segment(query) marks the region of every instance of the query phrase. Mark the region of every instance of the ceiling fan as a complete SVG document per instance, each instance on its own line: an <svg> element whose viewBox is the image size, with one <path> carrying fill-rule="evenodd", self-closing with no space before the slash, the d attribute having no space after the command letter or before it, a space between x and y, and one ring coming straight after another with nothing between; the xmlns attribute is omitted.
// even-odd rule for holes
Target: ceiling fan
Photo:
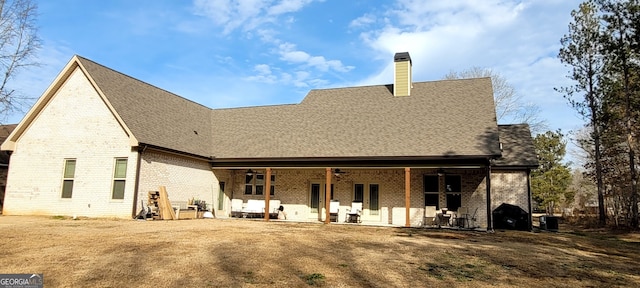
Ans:
<svg viewBox="0 0 640 288"><path fill-rule="evenodd" d="M336 177L340 177L342 175L346 173L346 172L339 170L341 169L336 169L334 170L334 174Z"/></svg>

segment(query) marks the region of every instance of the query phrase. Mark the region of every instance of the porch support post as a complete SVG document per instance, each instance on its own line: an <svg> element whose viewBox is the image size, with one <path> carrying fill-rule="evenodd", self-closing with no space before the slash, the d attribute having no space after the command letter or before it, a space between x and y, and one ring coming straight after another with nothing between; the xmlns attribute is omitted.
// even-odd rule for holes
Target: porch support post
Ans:
<svg viewBox="0 0 640 288"><path fill-rule="evenodd" d="M331 168L326 168L326 175L325 196L325 218L324 223L329 225L330 221L330 211L331 191L331 181L332 177Z"/></svg>
<svg viewBox="0 0 640 288"><path fill-rule="evenodd" d="M486 190L487 222L487 230L488 232L493 231L493 229L491 205L491 164L490 159L487 163L486 174Z"/></svg>
<svg viewBox="0 0 640 288"><path fill-rule="evenodd" d="M410 196L410 168L406 167L408 168L405 168L405 206L406 208L405 227L409 227L411 226L410 219L410 209L411 205Z"/></svg>
<svg viewBox="0 0 640 288"><path fill-rule="evenodd" d="M265 211L264 217L265 221L269 221L270 217L270 203L271 179L271 168L266 168L266 178L264 191L265 197Z"/></svg>
<svg viewBox="0 0 640 288"><path fill-rule="evenodd" d="M528 203L529 223L529 228L528 226L529 231L533 231L532 221L533 221L532 209L532 205L531 184L531 179L530 172L531 174L531 169L527 169L527 189Z"/></svg>

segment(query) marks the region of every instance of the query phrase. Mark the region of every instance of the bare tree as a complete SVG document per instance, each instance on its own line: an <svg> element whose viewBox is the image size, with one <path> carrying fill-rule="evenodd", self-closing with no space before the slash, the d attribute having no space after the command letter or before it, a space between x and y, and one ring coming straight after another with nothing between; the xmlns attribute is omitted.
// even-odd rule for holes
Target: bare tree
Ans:
<svg viewBox="0 0 640 288"><path fill-rule="evenodd" d="M37 66L38 64L34 58L36 52L41 46L41 41L37 34L36 20L37 14L37 5L28 0L0 0L0 109L0 119L5 119L11 113L17 111L22 111L30 98L21 94L11 87L11 81L16 74L22 69L29 66Z"/></svg>
<svg viewBox="0 0 640 288"><path fill-rule="evenodd" d="M540 108L536 105L532 103L525 103L514 87L503 77L499 74L489 69L477 67L472 67L461 72L451 71L442 78L447 79L480 78L486 77L490 77L492 82L497 120L499 123L503 124L503 121L512 121L529 124L531 131L535 134L544 132L547 128L547 122L540 118Z"/></svg>
<svg viewBox="0 0 640 288"><path fill-rule="evenodd" d="M597 189L594 184L589 177L585 176L586 172L580 169L576 169L572 171L572 181L568 189L572 191L573 195L573 203L570 204L574 209L579 211L583 214L587 214L590 212L588 207L597 206Z"/></svg>

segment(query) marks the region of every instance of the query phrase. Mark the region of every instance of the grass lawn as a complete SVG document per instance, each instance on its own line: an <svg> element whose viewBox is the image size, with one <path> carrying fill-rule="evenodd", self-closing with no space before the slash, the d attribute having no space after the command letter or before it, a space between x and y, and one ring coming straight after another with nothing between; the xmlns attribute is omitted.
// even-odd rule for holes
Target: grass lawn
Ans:
<svg viewBox="0 0 640 288"><path fill-rule="evenodd" d="M67 218L52 217L0 216L0 273L43 273L45 287L304 287L313 286L338 287L640 287L640 234L577 230L562 226L559 233L543 232L498 231L494 233L353 225L280 222L239 219L209 219L166 221L148 221L97 219L72 220Z"/></svg>

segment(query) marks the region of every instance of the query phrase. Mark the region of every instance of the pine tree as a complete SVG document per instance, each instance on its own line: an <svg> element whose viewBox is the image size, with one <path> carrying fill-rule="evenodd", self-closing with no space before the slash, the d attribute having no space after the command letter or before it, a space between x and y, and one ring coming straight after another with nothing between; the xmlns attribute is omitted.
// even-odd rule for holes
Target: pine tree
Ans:
<svg viewBox="0 0 640 288"><path fill-rule="evenodd" d="M637 64L639 59L638 38L640 34L635 28L639 27L638 18L639 5L637 0L623 1L601 0L599 4L603 13L603 21L606 32L602 34L601 41L605 57L606 97L608 107L607 111L610 115L607 127L621 126L617 133L625 140L621 141L626 144L628 174L628 185L624 185L630 193L627 206L631 208L631 227L638 227L638 196L636 158L635 154L637 149L634 129L637 125L637 103L639 97L637 83L639 70Z"/></svg>
<svg viewBox="0 0 640 288"><path fill-rule="evenodd" d="M553 214L555 205L567 201L572 202L573 198L569 195L573 192L567 189L571 183L571 172L567 164L561 162L566 153L566 141L563 140L563 134L559 130L555 132L549 130L546 133L537 135L534 139L534 144L539 162L539 168L532 171L531 177L532 197L540 205L546 208L547 212Z"/></svg>
<svg viewBox="0 0 640 288"><path fill-rule="evenodd" d="M590 137L593 141L599 211L599 224L606 225L603 179L601 157L601 131L603 127L601 122L602 104L602 95L600 89L600 81L602 76L603 60L600 43L601 32L600 19L597 13L597 5L592 1L587 1L579 5L578 9L571 12L574 21L569 24L569 32L561 40L562 47L559 53L559 59L571 69L568 78L575 81L575 85L556 89L563 93L569 104L587 120L592 132Z"/></svg>

